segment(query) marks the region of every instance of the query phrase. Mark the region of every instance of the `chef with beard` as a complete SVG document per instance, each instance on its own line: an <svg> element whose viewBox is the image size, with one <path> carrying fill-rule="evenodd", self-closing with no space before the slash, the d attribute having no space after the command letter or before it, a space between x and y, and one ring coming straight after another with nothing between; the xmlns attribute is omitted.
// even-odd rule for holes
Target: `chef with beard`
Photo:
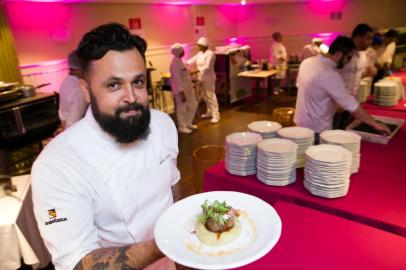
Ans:
<svg viewBox="0 0 406 270"><path fill-rule="evenodd" d="M333 117L336 110L336 104L342 108L352 113L353 116L380 131L387 134L390 134L388 127L377 122L362 108L353 95L350 94L346 88L344 81L338 70L342 69L346 64L350 62L356 48L354 42L348 37L339 36L333 42L330 47L327 55L320 55L308 58L300 64L297 80L298 94L296 104L296 110L294 118L294 122L299 126L309 128L315 131L317 144L319 133L326 130L332 129Z"/></svg>
<svg viewBox="0 0 406 270"><path fill-rule="evenodd" d="M115 23L100 26L85 34L78 47L77 52L84 78L80 82L84 95L90 106L84 118L52 140L41 153L35 162L31 175L35 216L45 244L49 251L56 269L174 269L174 264L159 251L153 237L153 227L158 218L173 202L171 187L181 178L176 163L178 152L178 141L176 128L169 116L148 106L147 77L145 62L146 42L139 37L131 35L126 27Z"/></svg>

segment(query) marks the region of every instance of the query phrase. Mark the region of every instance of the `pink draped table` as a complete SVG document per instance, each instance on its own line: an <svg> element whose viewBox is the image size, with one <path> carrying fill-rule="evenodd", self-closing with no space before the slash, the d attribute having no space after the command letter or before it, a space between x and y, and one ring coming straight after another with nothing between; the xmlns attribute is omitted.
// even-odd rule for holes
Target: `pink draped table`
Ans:
<svg viewBox="0 0 406 270"><path fill-rule="evenodd" d="M225 169L223 160L205 171L204 184L204 191L224 190L237 191L254 195L272 204L278 201L283 200L339 216L375 227L396 234L406 237L406 173L405 169L406 147L406 125L404 125L387 145L376 144L363 141L361 145L361 161L359 172L352 175L349 192L345 197L334 199L328 199L315 196L309 193L303 186L303 169L298 170L296 182L290 185L283 187L268 186L257 180L255 175L242 177L229 174ZM374 109L369 112L375 114L406 119L406 112L393 111Z"/></svg>
<svg viewBox="0 0 406 270"><path fill-rule="evenodd" d="M331 270L336 269L406 269L406 257L404 253L406 246L406 238L401 237L369 226L311 209L284 202L278 202L274 206L282 221L282 234L277 244L267 255L256 261L239 269L249 270L268 269L327 269Z"/></svg>

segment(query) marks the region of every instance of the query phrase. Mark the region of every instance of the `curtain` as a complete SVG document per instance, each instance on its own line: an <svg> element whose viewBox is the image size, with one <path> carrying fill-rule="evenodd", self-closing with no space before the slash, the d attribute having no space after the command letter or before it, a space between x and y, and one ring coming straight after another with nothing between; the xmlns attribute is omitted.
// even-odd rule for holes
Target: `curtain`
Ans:
<svg viewBox="0 0 406 270"><path fill-rule="evenodd" d="M15 46L14 41L11 30L7 22L6 14L3 7L0 2L0 81L11 82L22 82L21 74L19 69L19 65Z"/></svg>

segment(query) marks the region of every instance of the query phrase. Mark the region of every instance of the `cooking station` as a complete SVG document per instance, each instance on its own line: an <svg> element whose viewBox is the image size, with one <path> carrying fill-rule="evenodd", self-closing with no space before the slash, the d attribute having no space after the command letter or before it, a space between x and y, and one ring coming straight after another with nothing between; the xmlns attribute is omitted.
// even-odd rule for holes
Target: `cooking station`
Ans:
<svg viewBox="0 0 406 270"><path fill-rule="evenodd" d="M40 87L24 86L18 86L18 83L0 84L0 174L7 175L18 175L30 172L32 163L42 148L42 141L52 135L59 125L58 110L58 95L53 93L36 93L35 89Z"/></svg>

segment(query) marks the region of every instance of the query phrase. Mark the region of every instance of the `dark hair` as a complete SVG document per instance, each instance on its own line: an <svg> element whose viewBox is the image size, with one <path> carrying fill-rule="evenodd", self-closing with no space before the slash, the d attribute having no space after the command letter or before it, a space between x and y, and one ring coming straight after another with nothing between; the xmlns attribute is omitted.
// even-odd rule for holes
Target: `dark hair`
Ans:
<svg viewBox="0 0 406 270"><path fill-rule="evenodd" d="M373 29L367 24L361 23L363 24L359 24L353 29L352 34L351 38L352 37L353 38L358 36L363 37L369 32L373 33Z"/></svg>
<svg viewBox="0 0 406 270"><path fill-rule="evenodd" d="M275 41L277 38L281 38L282 36L280 32L275 32L272 34L272 37Z"/></svg>
<svg viewBox="0 0 406 270"><path fill-rule="evenodd" d="M138 36L130 34L128 28L121 24L117 23L109 23L96 27L84 35L78 46L77 53L83 74L87 72L92 61L100 59L110 50L119 51L124 51L136 48L142 56L145 62L145 53L147 46L145 40Z"/></svg>
<svg viewBox="0 0 406 270"><path fill-rule="evenodd" d="M396 38L398 37L398 33L395 29L392 29L388 30L384 35L387 37L392 38Z"/></svg>
<svg viewBox="0 0 406 270"><path fill-rule="evenodd" d="M333 55L338 52L341 52L347 55L348 54L352 51L356 49L356 46L354 42L350 38L343 36L338 36L331 44L328 52L329 52L330 55Z"/></svg>
<svg viewBox="0 0 406 270"><path fill-rule="evenodd" d="M383 43L383 38L381 34L377 33L376 32L373 36L372 43L372 45L382 45Z"/></svg>

